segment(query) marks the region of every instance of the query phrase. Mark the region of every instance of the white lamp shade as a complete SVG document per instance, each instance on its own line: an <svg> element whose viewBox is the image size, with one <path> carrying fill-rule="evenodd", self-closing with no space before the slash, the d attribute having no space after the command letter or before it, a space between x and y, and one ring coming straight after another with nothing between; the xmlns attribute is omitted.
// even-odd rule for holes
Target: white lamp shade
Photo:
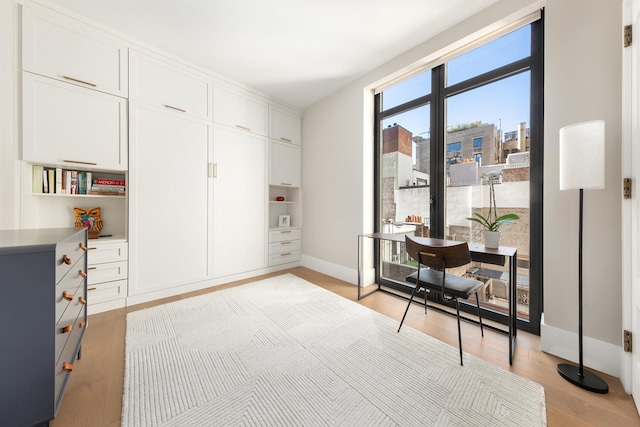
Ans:
<svg viewBox="0 0 640 427"><path fill-rule="evenodd" d="M605 182L605 124L603 120L595 120L571 125L561 128L559 141L560 151L559 155L560 165L559 169L560 185L560 190L577 189L603 189Z"/></svg>

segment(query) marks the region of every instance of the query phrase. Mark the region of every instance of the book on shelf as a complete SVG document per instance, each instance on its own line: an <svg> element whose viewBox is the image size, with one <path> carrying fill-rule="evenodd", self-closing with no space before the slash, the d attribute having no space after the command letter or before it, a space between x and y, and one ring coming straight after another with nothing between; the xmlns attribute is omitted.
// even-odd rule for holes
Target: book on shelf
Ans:
<svg viewBox="0 0 640 427"><path fill-rule="evenodd" d="M125 195L126 191L124 187L105 186L97 185L93 185L90 189L90 194L99 195Z"/></svg>
<svg viewBox="0 0 640 427"><path fill-rule="evenodd" d="M54 194L55 192L56 179L55 178L55 169L49 169L47 170L48 174L48 193L50 194Z"/></svg>
<svg viewBox="0 0 640 427"><path fill-rule="evenodd" d="M78 194L78 171L71 171L70 189L70 193L68 194Z"/></svg>
<svg viewBox="0 0 640 427"><path fill-rule="evenodd" d="M62 177L62 169L60 168L56 168L55 171L55 193L58 194L63 194Z"/></svg>
<svg viewBox="0 0 640 427"><path fill-rule="evenodd" d="M37 165L32 165L32 193L43 193L43 166Z"/></svg>
<svg viewBox="0 0 640 427"><path fill-rule="evenodd" d="M125 180L113 179L95 177L91 182L93 186L97 185L116 186L123 186L123 188L126 184Z"/></svg>
<svg viewBox="0 0 640 427"><path fill-rule="evenodd" d="M43 185L42 192L45 193L49 193L48 178L48 172L47 170L43 168L42 171L42 179Z"/></svg>

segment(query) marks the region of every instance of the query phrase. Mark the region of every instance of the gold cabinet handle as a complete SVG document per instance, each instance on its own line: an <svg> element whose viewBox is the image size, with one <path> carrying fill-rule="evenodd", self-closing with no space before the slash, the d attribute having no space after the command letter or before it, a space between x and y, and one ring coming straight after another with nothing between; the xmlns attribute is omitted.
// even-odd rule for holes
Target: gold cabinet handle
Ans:
<svg viewBox="0 0 640 427"><path fill-rule="evenodd" d="M68 301L72 301L74 297L74 295L69 293L65 291L63 291L62 298Z"/></svg>
<svg viewBox="0 0 640 427"><path fill-rule="evenodd" d="M95 166L98 164L94 162L79 161L75 160L63 160L63 162L70 163L80 164L87 165L91 165Z"/></svg>
<svg viewBox="0 0 640 427"><path fill-rule="evenodd" d="M88 266L87 271L91 270L95 270L98 268L96 267L89 267Z"/></svg>
<svg viewBox="0 0 640 427"><path fill-rule="evenodd" d="M86 304L86 299L85 299L81 296L79 297L79 301L82 305Z"/></svg>
<svg viewBox="0 0 640 427"><path fill-rule="evenodd" d="M80 245L79 246L81 250L86 251L87 249L87 248L82 242L78 244Z"/></svg>
<svg viewBox="0 0 640 427"><path fill-rule="evenodd" d="M292 184L290 183L282 182L281 185L286 186L292 186Z"/></svg>
<svg viewBox="0 0 640 427"><path fill-rule="evenodd" d="M284 253L280 255L281 257L286 256L292 255L292 253L288 252L290 253Z"/></svg>
<svg viewBox="0 0 640 427"><path fill-rule="evenodd" d="M84 271L80 270L79 270L78 274L83 278L86 278L87 276L87 275Z"/></svg>
<svg viewBox="0 0 640 427"><path fill-rule="evenodd" d="M68 333L72 331L73 327L72 325L69 325L62 328L62 332L64 333Z"/></svg>
<svg viewBox="0 0 640 427"><path fill-rule="evenodd" d="M72 261L65 253L62 258L64 263L67 265L71 265L72 263Z"/></svg>
<svg viewBox="0 0 640 427"><path fill-rule="evenodd" d="M86 81L81 80L68 76L63 75L62 77L67 80L83 84L93 87L96 87L96 84L91 83Z"/></svg>
<svg viewBox="0 0 640 427"><path fill-rule="evenodd" d="M187 111L188 110L183 109L173 106L165 104L163 106L166 108L178 111L183 113Z"/></svg>
<svg viewBox="0 0 640 427"><path fill-rule="evenodd" d="M293 231L289 230L284 230L279 233L283 234L290 233Z"/></svg>
<svg viewBox="0 0 640 427"><path fill-rule="evenodd" d="M281 137L280 139L285 142L291 143L293 141L290 139L286 139L288 138Z"/></svg>
<svg viewBox="0 0 640 427"><path fill-rule="evenodd" d="M98 289L95 287L90 287L92 288L88 288L87 291L92 291Z"/></svg>
<svg viewBox="0 0 640 427"><path fill-rule="evenodd" d="M290 241L286 241L284 242L280 242L281 245L287 245L293 243Z"/></svg>
<svg viewBox="0 0 640 427"><path fill-rule="evenodd" d="M86 322L85 321L81 321L78 326L80 327L78 328L83 328L86 324Z"/></svg>
<svg viewBox="0 0 640 427"><path fill-rule="evenodd" d="M63 362L63 370L67 372L71 372L73 369L73 365L69 363L65 362Z"/></svg>
<svg viewBox="0 0 640 427"><path fill-rule="evenodd" d="M252 130L248 127L247 127L240 125L236 125L237 128L247 131L251 131Z"/></svg>

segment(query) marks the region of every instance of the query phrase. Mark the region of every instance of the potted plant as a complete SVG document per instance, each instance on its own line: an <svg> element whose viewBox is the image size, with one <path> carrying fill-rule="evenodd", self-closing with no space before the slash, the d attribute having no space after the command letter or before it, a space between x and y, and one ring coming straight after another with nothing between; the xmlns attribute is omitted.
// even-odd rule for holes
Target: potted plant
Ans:
<svg viewBox="0 0 640 427"><path fill-rule="evenodd" d="M512 224L520 218L517 214L511 213L505 214L498 217L496 209L494 183L496 179L500 174L495 172L482 175L482 183L489 186L489 211L486 217L479 213L474 212L472 217L466 219L479 223L484 229L483 236L485 247L490 248L498 248L500 240L500 227L503 225Z"/></svg>

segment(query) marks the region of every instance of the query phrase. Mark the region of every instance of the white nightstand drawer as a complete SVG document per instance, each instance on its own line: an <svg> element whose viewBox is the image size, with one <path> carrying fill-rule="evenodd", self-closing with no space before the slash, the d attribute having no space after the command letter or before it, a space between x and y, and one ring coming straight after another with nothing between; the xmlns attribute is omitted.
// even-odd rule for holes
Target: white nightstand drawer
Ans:
<svg viewBox="0 0 640 427"><path fill-rule="evenodd" d="M110 262L126 261L128 257L128 242L104 243L95 243L89 242L87 253L87 262L89 266L96 264L100 264Z"/></svg>
<svg viewBox="0 0 640 427"><path fill-rule="evenodd" d="M269 246L269 254L277 254L285 252L300 251L300 240L285 240L285 241L270 243Z"/></svg>
<svg viewBox="0 0 640 427"><path fill-rule="evenodd" d="M276 229L269 231L269 242L276 242L294 240L299 240L301 237L301 229Z"/></svg>
<svg viewBox="0 0 640 427"><path fill-rule="evenodd" d="M286 263L295 262L300 260L300 251L292 251L288 252L285 252L277 254L269 254L269 265L272 266Z"/></svg>
<svg viewBox="0 0 640 427"><path fill-rule="evenodd" d="M87 291L87 301L89 306L100 303L114 300L124 298L127 296L127 290L128 280L119 280L111 282L98 284L89 287Z"/></svg>
<svg viewBox="0 0 640 427"><path fill-rule="evenodd" d="M117 262L93 265L89 266L87 270L88 277L87 278L87 284L92 285L100 283L109 282L118 280L127 279L128 273L127 261L120 261L122 262Z"/></svg>

